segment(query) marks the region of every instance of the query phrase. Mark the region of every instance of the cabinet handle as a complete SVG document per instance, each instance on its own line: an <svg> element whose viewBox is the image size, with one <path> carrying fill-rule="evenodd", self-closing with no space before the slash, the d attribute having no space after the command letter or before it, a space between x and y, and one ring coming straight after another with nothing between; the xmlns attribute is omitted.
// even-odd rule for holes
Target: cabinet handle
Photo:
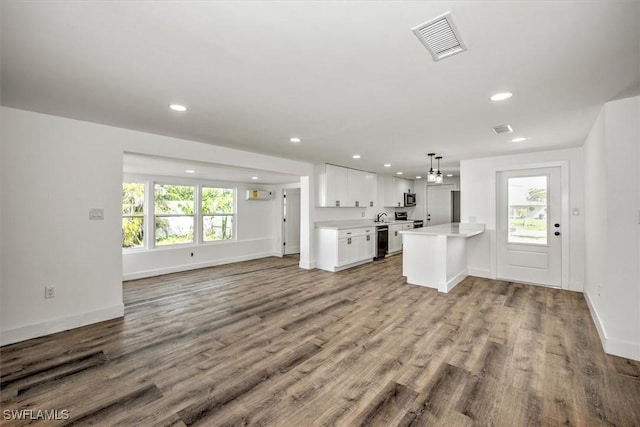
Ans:
<svg viewBox="0 0 640 427"><path fill-rule="evenodd" d="M368 235L367 234L367 239L365 240L370 241L370 237L372 236Z"/></svg>

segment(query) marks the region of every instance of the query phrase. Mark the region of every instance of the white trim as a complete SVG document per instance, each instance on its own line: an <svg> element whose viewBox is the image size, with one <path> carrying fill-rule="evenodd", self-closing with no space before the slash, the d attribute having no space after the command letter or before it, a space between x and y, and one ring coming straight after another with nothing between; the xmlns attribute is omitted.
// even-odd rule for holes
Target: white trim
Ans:
<svg viewBox="0 0 640 427"><path fill-rule="evenodd" d="M279 257L281 255L273 251L269 251L267 252L257 253L235 257L219 259L198 263L185 264L163 268L134 272L136 273L123 274L122 281L133 280L167 274L192 270L209 267L226 264L257 259L274 256Z"/></svg>
<svg viewBox="0 0 640 427"><path fill-rule="evenodd" d="M0 340L0 345L6 345L52 334L59 332L77 328L91 324L122 317L124 316L124 304L121 303L116 305L91 312L81 314L62 318L40 323L12 329L2 332Z"/></svg>
<svg viewBox="0 0 640 427"><path fill-rule="evenodd" d="M316 268L316 263L314 262L307 263L302 261L299 262L299 267L303 269L311 270Z"/></svg>
<svg viewBox="0 0 640 427"><path fill-rule="evenodd" d="M556 167L560 167L561 181L561 203L562 207L561 220L564 225L562 229L563 231L561 262L561 289L569 290L569 264L570 257L569 252L569 243L571 239L570 226L570 218L569 167L569 160L556 161L513 165L514 166L502 166L496 167L491 170L490 183L490 191L489 198L495 202L491 204L489 213L493 219L494 232L490 233L490 253L491 273L489 278L497 278L497 224L498 220L497 213L497 175L499 172Z"/></svg>
<svg viewBox="0 0 640 427"><path fill-rule="evenodd" d="M640 361L640 343L625 341L609 337L602 321L593 303L589 293L586 291L583 293L602 344L603 349L605 353L622 357L638 361Z"/></svg>
<svg viewBox="0 0 640 427"><path fill-rule="evenodd" d="M439 283L438 290L440 292L447 293L452 290L455 286L464 280L468 275L467 268L463 269L465 270L456 275L452 278L445 282Z"/></svg>
<svg viewBox="0 0 640 427"><path fill-rule="evenodd" d="M468 275L473 276L490 279L496 279L491 277L491 270L489 269L480 269L476 268L468 267Z"/></svg>

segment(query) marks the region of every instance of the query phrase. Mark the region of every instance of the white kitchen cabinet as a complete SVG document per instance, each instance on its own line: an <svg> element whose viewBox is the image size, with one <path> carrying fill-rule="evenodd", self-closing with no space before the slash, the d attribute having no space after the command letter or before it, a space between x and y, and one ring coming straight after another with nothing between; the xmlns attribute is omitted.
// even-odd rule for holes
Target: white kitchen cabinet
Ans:
<svg viewBox="0 0 640 427"><path fill-rule="evenodd" d="M347 229L343 230L331 229L317 229L317 242L318 246L317 255L317 267L324 270L333 271L337 271L372 261L375 255L375 227Z"/></svg>
<svg viewBox="0 0 640 427"><path fill-rule="evenodd" d="M322 207L373 207L376 193L376 176L372 173L328 164L316 165L317 195L317 206Z"/></svg>
<svg viewBox="0 0 640 427"><path fill-rule="evenodd" d="M347 169L347 193L348 191L347 205L354 207L366 207L373 206L373 200L371 197L372 192L370 187L372 184L371 174L367 172L351 169Z"/></svg>
<svg viewBox="0 0 640 427"><path fill-rule="evenodd" d="M402 237L400 232L403 228L403 224L393 224L389 225L388 242L388 253L391 254L398 252L402 250Z"/></svg>
<svg viewBox="0 0 640 427"><path fill-rule="evenodd" d="M411 192L413 193L413 181L397 177L384 177L384 207L404 207L404 193Z"/></svg>
<svg viewBox="0 0 640 427"><path fill-rule="evenodd" d="M402 236L400 232L404 230L413 229L413 222L406 222L408 223L393 224L389 225L388 244L388 253L391 254L401 251L403 249L402 242Z"/></svg>
<svg viewBox="0 0 640 427"><path fill-rule="evenodd" d="M356 242L357 248L358 258L364 260L372 260L375 256L375 239L373 233L369 233L361 236L358 236Z"/></svg>

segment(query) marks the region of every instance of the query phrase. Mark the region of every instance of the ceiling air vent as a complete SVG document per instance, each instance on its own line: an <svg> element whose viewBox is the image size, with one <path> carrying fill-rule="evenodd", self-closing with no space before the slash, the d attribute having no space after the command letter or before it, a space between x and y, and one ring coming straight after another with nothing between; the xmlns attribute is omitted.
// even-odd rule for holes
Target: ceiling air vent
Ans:
<svg viewBox="0 0 640 427"><path fill-rule="evenodd" d="M451 12L446 13L413 28L412 30L418 38L430 52L434 60L437 61L450 56L468 50L462 39L452 17Z"/></svg>
<svg viewBox="0 0 640 427"><path fill-rule="evenodd" d="M509 125L497 125L499 126L494 126L492 129L496 134L509 133L513 132L513 130L511 126Z"/></svg>

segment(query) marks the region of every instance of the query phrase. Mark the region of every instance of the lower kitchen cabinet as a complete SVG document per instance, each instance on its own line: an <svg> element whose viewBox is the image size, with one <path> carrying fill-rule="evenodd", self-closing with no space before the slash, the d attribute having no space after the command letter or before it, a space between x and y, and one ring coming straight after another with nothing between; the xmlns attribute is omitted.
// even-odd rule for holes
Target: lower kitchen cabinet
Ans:
<svg viewBox="0 0 640 427"><path fill-rule="evenodd" d="M413 229L413 223L401 223L399 224L393 224L389 226L388 249L388 254L398 253L396 252L402 251L402 236L400 231L404 230Z"/></svg>
<svg viewBox="0 0 640 427"><path fill-rule="evenodd" d="M357 265L372 261L375 255L375 227L368 227L364 228L358 228L341 230L333 229L316 229L317 239L317 267L324 270L331 271L337 271Z"/></svg>

